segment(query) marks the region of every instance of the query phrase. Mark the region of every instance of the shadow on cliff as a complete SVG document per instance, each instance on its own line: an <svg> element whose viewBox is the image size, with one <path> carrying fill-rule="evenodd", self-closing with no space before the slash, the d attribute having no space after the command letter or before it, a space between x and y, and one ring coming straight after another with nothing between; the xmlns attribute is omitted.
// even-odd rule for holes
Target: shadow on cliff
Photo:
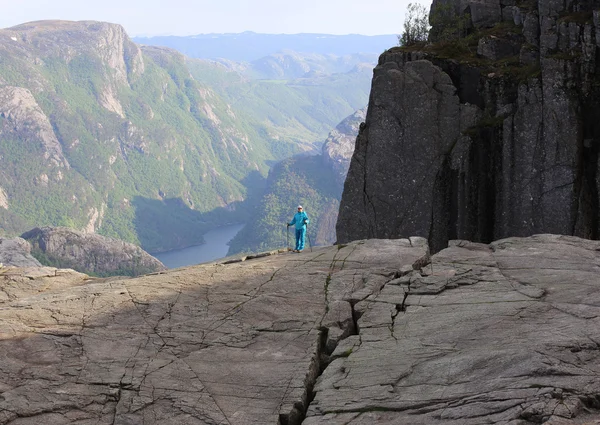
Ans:
<svg viewBox="0 0 600 425"><path fill-rule="evenodd" d="M265 184L265 178L257 171L252 171L241 183L248 189L244 201L235 201L221 207L205 212L201 212L189 207L182 198L152 199L139 196L135 197L132 202L135 211L134 226L143 249L152 253L162 252L197 245L204 242L203 235L214 228L235 223L245 223L247 219L246 214L244 214L245 206L261 193Z"/></svg>

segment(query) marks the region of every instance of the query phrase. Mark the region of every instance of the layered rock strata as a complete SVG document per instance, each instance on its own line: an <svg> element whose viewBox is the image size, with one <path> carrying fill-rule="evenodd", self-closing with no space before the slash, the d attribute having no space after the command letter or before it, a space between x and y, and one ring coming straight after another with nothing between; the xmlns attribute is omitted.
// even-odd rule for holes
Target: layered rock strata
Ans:
<svg viewBox="0 0 600 425"><path fill-rule="evenodd" d="M394 238L417 234L429 239L433 252L443 249L449 240L458 238L488 243L499 238L547 232L596 239L600 236L599 210L600 90L598 51L600 45L599 2L554 2L547 0L532 2L496 1L482 2L434 1L432 17L449 7L457 20L448 19L445 28L433 27L436 43L406 48L395 48L383 53L375 70L366 121L358 137L342 199L337 227L338 242L367 238ZM468 32L453 40L444 39L445 31L464 22Z"/></svg>
<svg viewBox="0 0 600 425"><path fill-rule="evenodd" d="M67 271L39 268L37 277L25 269L9 269L0 275L0 425L66 424L307 424L512 424L579 424L600 422L600 281L600 243L569 237L543 235L525 239L513 238L486 245L459 241L431 258L423 238L360 241L299 254L255 256L252 260L204 265L131 279L93 279Z"/></svg>

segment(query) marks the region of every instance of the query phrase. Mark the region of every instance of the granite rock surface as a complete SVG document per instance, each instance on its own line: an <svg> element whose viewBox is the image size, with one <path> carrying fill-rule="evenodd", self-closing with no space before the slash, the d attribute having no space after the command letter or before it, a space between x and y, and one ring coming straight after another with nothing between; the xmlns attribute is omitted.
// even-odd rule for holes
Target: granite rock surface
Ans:
<svg viewBox="0 0 600 425"><path fill-rule="evenodd" d="M40 262L31 255L31 246L28 242L21 238L0 238L0 263L5 266L24 267L41 267Z"/></svg>
<svg viewBox="0 0 600 425"><path fill-rule="evenodd" d="M524 239L506 239L488 245L459 241L432 257L424 238L359 241L297 254L272 253L131 278L93 279L70 270L0 268L0 425L67 424L367 424L591 424L600 422L600 243L569 237L542 235Z"/></svg>
<svg viewBox="0 0 600 425"><path fill-rule="evenodd" d="M383 53L374 72L371 95L365 123L361 128L342 197L337 225L338 242L372 238L398 238L416 235L428 238L433 253L445 248L449 240L462 239L485 243L512 236L528 236L539 233L565 234L596 240L600 239L600 119L600 95L598 49L600 45L600 2L577 0L567 2L548 0L526 2L506 0L435 0L432 5L432 16L450 11L457 19L467 21L458 39L449 38L448 31L460 25L451 19L443 25L434 23L430 37L434 43L391 49Z"/></svg>
<svg viewBox="0 0 600 425"><path fill-rule="evenodd" d="M32 229L21 236L31 244L33 248L42 254L53 265L57 264L64 268L72 268L84 273L89 273L99 275L109 275L120 274L133 276L165 270L165 266L157 259L136 245L112 238L106 237L92 233L85 233L62 227L44 227Z"/></svg>
<svg viewBox="0 0 600 425"><path fill-rule="evenodd" d="M334 361L327 367L315 386L316 395L304 424L352 425L376 423L469 425L474 424L600 424L600 277L600 243L562 236L540 235L525 239L510 238L487 245L454 240L450 247L433 256L430 264L387 283L380 292L356 304L358 334L343 341L333 354Z"/></svg>

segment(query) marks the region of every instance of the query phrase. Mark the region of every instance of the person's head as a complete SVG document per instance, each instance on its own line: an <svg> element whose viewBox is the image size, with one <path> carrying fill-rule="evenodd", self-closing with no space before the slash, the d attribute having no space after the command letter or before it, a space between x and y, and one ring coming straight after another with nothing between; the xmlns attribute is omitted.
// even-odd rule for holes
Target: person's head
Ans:
<svg viewBox="0 0 600 425"><path fill-rule="evenodd" d="M298 212L302 212L303 211L303 207L300 205L299 204L297 208Z"/></svg>

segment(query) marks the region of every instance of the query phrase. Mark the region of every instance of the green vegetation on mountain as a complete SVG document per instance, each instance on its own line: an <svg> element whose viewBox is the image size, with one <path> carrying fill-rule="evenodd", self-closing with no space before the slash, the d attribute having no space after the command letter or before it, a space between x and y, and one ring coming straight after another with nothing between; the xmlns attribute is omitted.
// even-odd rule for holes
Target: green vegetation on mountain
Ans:
<svg viewBox="0 0 600 425"><path fill-rule="evenodd" d="M363 106L370 90L371 78L371 69L361 68L345 74L321 75L290 80L248 80L236 71L231 70L218 63L198 60L189 60L189 67L193 76L206 82L244 116L255 122L262 137L269 142L271 151L282 159L298 152L298 145L305 145L305 150L314 147L313 142L323 140L325 135L345 117Z"/></svg>
<svg viewBox="0 0 600 425"><path fill-rule="evenodd" d="M286 225L293 217L298 204L303 205L311 221L308 230L311 242L317 244L319 230L323 225L327 225L327 213L333 208L337 212L342 189L336 180L334 171L329 167L325 166L322 155L298 156L283 161L272 168L268 180L268 185L262 198L251 206L250 221L236 236L230 243L229 255L241 252L255 252L284 247L287 242L286 232L289 231L290 244L294 237L293 228L286 230Z"/></svg>
<svg viewBox="0 0 600 425"><path fill-rule="evenodd" d="M95 22L41 22L0 30L0 235L17 235L35 226L63 226L95 232L139 244L148 251L154 252L197 244L206 231L219 225L247 220L239 205L262 192L270 165L292 155L315 149L315 141L323 140L328 130L349 113L367 103L371 73L363 71L285 81L251 81L220 64L187 59L174 50L152 47L140 48L131 42L120 26Z"/></svg>
<svg viewBox="0 0 600 425"><path fill-rule="evenodd" d="M311 220L309 230L310 242L316 245L329 245L336 242L336 222L344 183L360 126L366 118L366 108L354 112L338 124L329 134L322 147L320 155L300 155L286 160L274 166L270 171L267 186L259 199L252 197L250 220L247 225L230 244L230 254L241 252L251 252L283 247L288 242L285 227L295 212L298 203L303 205ZM290 240L294 238L290 228Z"/></svg>

